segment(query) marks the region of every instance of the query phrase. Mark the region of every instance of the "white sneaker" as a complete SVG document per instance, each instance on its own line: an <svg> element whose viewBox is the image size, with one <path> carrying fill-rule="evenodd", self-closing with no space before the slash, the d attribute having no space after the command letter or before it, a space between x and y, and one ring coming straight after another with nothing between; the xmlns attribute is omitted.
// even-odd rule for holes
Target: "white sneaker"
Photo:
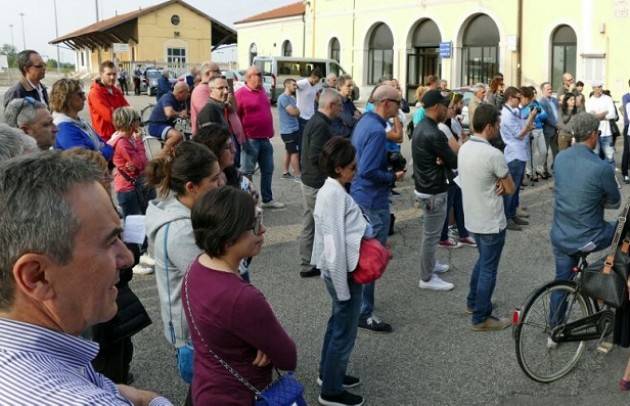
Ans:
<svg viewBox="0 0 630 406"><path fill-rule="evenodd" d="M147 254L143 254L140 258L140 264L144 265L147 267L154 267L155 265L155 260Z"/></svg>
<svg viewBox="0 0 630 406"><path fill-rule="evenodd" d="M547 349L552 350L556 348L557 348L558 345L559 344L554 341L553 341L551 337L547 337L547 346L546 344Z"/></svg>
<svg viewBox="0 0 630 406"><path fill-rule="evenodd" d="M454 288L454 284L445 281L435 274L433 274L430 281L426 282L422 280L419 281L419 288L432 290L439 291L449 291Z"/></svg>
<svg viewBox="0 0 630 406"><path fill-rule="evenodd" d="M272 200L271 201L264 203L262 203L262 208L277 209L285 208L285 204L283 203Z"/></svg>
<svg viewBox="0 0 630 406"><path fill-rule="evenodd" d="M137 264L132 268L133 274L138 275L148 275L153 273L154 271L152 267L147 267L141 264Z"/></svg>
<svg viewBox="0 0 630 406"><path fill-rule="evenodd" d="M448 264L443 264L437 261L436 262L433 271L434 273L438 273L439 274L447 272L450 268Z"/></svg>

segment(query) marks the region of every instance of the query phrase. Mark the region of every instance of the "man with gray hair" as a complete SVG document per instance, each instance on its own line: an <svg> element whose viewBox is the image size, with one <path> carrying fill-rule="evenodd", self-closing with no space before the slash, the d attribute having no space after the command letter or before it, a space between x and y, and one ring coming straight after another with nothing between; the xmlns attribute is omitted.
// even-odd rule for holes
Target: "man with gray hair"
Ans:
<svg viewBox="0 0 630 406"><path fill-rule="evenodd" d="M210 96L210 89L208 85L212 78L220 76L221 72L219 67L216 63L208 61L203 63L200 68L200 74L201 82L192 90L190 111L192 132L194 136L197 131L197 116L206 105Z"/></svg>
<svg viewBox="0 0 630 406"><path fill-rule="evenodd" d="M6 124L0 122L0 163L20 155L37 152L38 148L34 140L30 137L26 135L21 131Z"/></svg>
<svg viewBox="0 0 630 406"><path fill-rule="evenodd" d="M102 172L94 164L77 157L64 157L58 152L47 151L11 160L0 167L0 262L0 397L0 404L43 404L172 405L169 401L152 392L140 390L126 385L118 385L95 371L91 364L99 349L98 344L81 338L81 334L93 325L110 320L117 314L117 284L120 270L132 263L133 257L121 239L121 222L108 193L100 183Z"/></svg>
<svg viewBox="0 0 630 406"><path fill-rule="evenodd" d="M476 109L479 105L485 101L486 93L486 85L482 83L478 83L473 85L471 89L473 93L473 96L468 105L468 122L471 123L473 122L474 113Z"/></svg>
<svg viewBox="0 0 630 406"><path fill-rule="evenodd" d="M616 226L604 220L604 209L620 207L621 198L615 176L613 167L598 157L594 150L598 143L598 133L600 126L599 117L588 113L581 113L574 117L571 123L576 144L559 153L556 158L554 165L555 188L554 192L554 213L550 236L556 265L556 280L567 280L571 278L571 269L577 265L576 254L580 252L591 252L601 250L609 246ZM562 298L552 295L551 302L551 315L561 302Z"/></svg>
<svg viewBox="0 0 630 406"><path fill-rule="evenodd" d="M4 114L6 123L12 127L20 129L35 140L40 150L49 150L54 144L57 130L52 117L45 104L29 97L12 100L5 109Z"/></svg>
<svg viewBox="0 0 630 406"><path fill-rule="evenodd" d="M331 120L335 119L341 113L342 100L338 92L333 89L325 88L320 95L318 109L305 126L302 136L301 148L302 188L303 206L304 210L302 231L299 240L299 252L301 259L301 267L300 276L304 278L320 275L320 271L311 264L314 234L314 223L313 212L318 191L323 185L327 176L319 165L320 156L324 145L332 136Z"/></svg>
<svg viewBox="0 0 630 406"><path fill-rule="evenodd" d="M34 50L26 49L17 54L16 62L23 77L17 83L6 91L4 95L3 106L6 107L10 101L16 98L24 98L29 96L48 105L48 94L45 86L41 82L45 76L46 70L46 64L40 55Z"/></svg>

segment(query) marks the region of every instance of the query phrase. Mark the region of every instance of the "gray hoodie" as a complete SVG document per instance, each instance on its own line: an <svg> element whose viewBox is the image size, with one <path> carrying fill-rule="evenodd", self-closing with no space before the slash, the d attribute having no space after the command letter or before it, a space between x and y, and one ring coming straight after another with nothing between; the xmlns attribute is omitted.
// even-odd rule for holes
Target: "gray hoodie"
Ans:
<svg viewBox="0 0 630 406"><path fill-rule="evenodd" d="M145 219L146 232L148 237L150 255L155 259L155 270L156 280L160 301L161 314L164 326L164 333L168 341L172 343L169 325L169 298L168 290L170 286L170 310L172 317L177 348L183 346L189 338L189 332L182 306L182 295L183 279L191 264L203 251L195 244L191 221L191 211L172 194L164 200L157 199L150 202L147 209ZM164 243L165 230L168 223L169 225L167 246L168 258L165 258ZM165 266L165 259L168 267L168 280Z"/></svg>

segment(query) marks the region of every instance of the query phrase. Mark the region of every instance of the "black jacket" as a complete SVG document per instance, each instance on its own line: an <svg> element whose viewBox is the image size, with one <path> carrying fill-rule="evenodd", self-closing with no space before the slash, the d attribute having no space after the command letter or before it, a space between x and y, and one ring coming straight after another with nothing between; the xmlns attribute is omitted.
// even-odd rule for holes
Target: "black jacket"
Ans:
<svg viewBox="0 0 630 406"><path fill-rule="evenodd" d="M450 171L457 168L457 156L449 147L446 135L438 128L436 123L430 117L426 117L414 128L412 143L412 150L414 174L415 190L420 193L431 194L436 194L446 192L448 188L447 180L449 176ZM444 162L443 166L436 163L438 156Z"/></svg>
<svg viewBox="0 0 630 406"><path fill-rule="evenodd" d="M303 131L301 146L301 161L302 173L301 180L304 185L317 189L322 187L326 179L327 175L320 169L319 162L321 152L325 143L332 137L331 120L321 112L317 111L307 123Z"/></svg>
<svg viewBox="0 0 630 406"><path fill-rule="evenodd" d="M49 101L46 87L42 83L41 85L43 92L44 100L40 100L40 96L37 90L30 86L27 80L23 76L23 78L5 92L3 102L4 109L9 104L11 100L18 98L32 97L32 98L48 105Z"/></svg>

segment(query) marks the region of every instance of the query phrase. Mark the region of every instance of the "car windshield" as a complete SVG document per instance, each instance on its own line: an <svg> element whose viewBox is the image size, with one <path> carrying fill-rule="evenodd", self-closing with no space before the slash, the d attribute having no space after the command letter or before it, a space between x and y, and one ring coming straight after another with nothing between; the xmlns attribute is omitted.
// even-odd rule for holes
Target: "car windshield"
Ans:
<svg viewBox="0 0 630 406"><path fill-rule="evenodd" d="M151 70L153 71L147 71L146 73L146 77L149 78L153 79L158 78L162 75L161 74L160 72L156 70Z"/></svg>

